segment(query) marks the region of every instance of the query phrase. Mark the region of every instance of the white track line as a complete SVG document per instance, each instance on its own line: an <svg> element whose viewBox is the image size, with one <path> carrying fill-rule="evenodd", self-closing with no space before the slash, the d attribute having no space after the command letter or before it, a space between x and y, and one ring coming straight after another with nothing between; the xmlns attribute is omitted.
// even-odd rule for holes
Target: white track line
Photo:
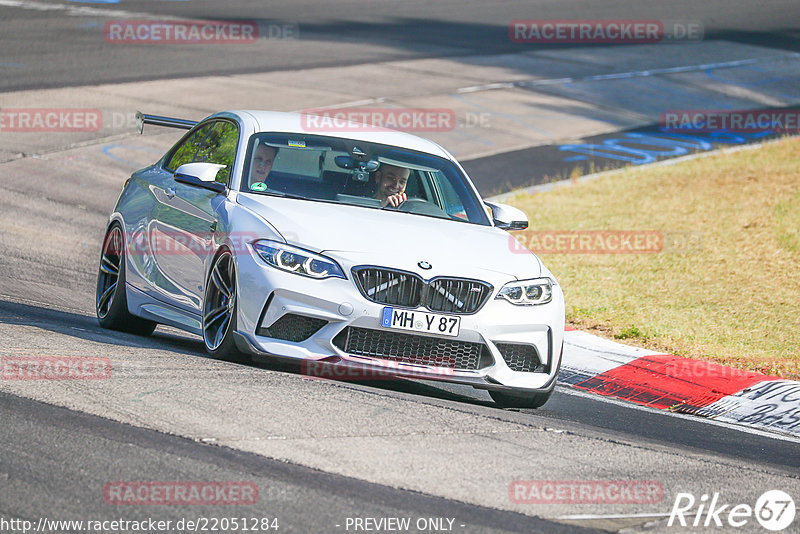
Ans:
<svg viewBox="0 0 800 534"><path fill-rule="evenodd" d="M665 518L670 516L670 513L637 513L633 514L580 514L574 515L558 516L557 519L564 520L586 520L609 519L647 518Z"/></svg>
<svg viewBox="0 0 800 534"><path fill-rule="evenodd" d="M176 19L177 17L166 15L155 15L147 13L135 12L124 10L108 9L86 6L63 4L55 4L33 1L11 0L0 0L0 7L18 8L36 11L61 11L71 16L104 17L113 18L136 19L134 18L145 19Z"/></svg>
<svg viewBox="0 0 800 534"><path fill-rule="evenodd" d="M625 79L658 75L698 71L711 69L732 68L783 59L800 57L800 53L786 53L780 55L757 58L742 59L720 62L642 70L617 73L604 74L573 78L572 77L553 79L509 82L498 82L461 88L456 90L457 93L468 93L499 89L506 89L518 87L526 88L531 87L566 84L580 82Z"/></svg>

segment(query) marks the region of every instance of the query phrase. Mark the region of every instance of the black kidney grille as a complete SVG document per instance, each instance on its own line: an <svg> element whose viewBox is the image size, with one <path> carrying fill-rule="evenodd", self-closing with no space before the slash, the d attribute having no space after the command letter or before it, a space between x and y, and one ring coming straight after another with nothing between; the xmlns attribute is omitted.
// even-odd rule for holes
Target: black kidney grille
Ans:
<svg viewBox="0 0 800 534"><path fill-rule="evenodd" d="M481 282L471 280L448 278L439 278L431 282L428 287L426 302L427 306L430 310L451 313L472 313L480 309L491 293L492 286Z"/></svg>
<svg viewBox="0 0 800 534"><path fill-rule="evenodd" d="M548 372L545 366L541 364L537 350L533 345L522 344L496 343L497 347L509 368L515 371L526 372Z"/></svg>
<svg viewBox="0 0 800 534"><path fill-rule="evenodd" d="M414 308L423 305L432 311L451 313L474 313L482 307L492 292L492 286L480 281L456 278L437 278L430 282L426 282L416 274L383 268L369 267L357 267L353 269L359 290L365 298L376 303Z"/></svg>
<svg viewBox="0 0 800 534"><path fill-rule="evenodd" d="M257 332L258 335L287 341L296 342L304 341L309 338L320 329L327 324L326 320L294 314L285 314L267 328L259 328Z"/></svg>
<svg viewBox="0 0 800 534"><path fill-rule="evenodd" d="M406 363L443 367L466 370L475 370L491 365L493 360L488 349L484 344L394 332L353 327L348 327L334 339L334 343L342 350L350 354Z"/></svg>
<svg viewBox="0 0 800 534"><path fill-rule="evenodd" d="M366 268L355 271L360 292L369 300L383 304L417 308L420 304L422 295L423 281L413 274L386 269L372 268Z"/></svg>

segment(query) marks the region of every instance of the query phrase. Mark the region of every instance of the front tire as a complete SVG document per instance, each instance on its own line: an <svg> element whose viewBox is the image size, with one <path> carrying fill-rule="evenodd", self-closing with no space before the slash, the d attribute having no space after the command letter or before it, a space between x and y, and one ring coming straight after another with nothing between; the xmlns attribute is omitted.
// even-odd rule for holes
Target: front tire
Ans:
<svg viewBox="0 0 800 534"><path fill-rule="evenodd" d="M552 388L551 390L544 392L521 394L506 393L497 391L490 390L489 393L491 397L498 406L502 408L530 408L534 409L539 408L545 404L549 399L553 392Z"/></svg>
<svg viewBox="0 0 800 534"><path fill-rule="evenodd" d="M505 392L489 390L490 396L499 407L504 408L525 408L534 409L539 408L545 404L551 396L555 388L563 357L563 343L562 345L557 366L552 381L547 390L532 393L512 392Z"/></svg>
<svg viewBox="0 0 800 534"><path fill-rule="evenodd" d="M151 335L158 323L156 323L130 314L127 307L125 273L125 243L120 224L114 223L108 231L104 239L96 289L96 314L101 327L145 336Z"/></svg>
<svg viewBox="0 0 800 534"><path fill-rule="evenodd" d="M227 250L216 256L207 281L203 305L202 326L204 342L207 351L213 358L229 361L244 362L250 359L236 348L234 336L236 329L237 304L236 275L235 263L232 254Z"/></svg>

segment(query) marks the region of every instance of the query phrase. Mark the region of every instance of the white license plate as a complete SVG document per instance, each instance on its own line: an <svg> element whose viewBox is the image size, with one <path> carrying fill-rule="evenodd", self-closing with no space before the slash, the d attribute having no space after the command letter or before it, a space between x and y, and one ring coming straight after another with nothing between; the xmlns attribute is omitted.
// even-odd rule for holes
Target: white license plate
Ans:
<svg viewBox="0 0 800 534"><path fill-rule="evenodd" d="M457 316L445 315L408 310L396 309L392 307L384 307L381 325L386 328L406 330L449 336L457 336L459 332L461 317Z"/></svg>

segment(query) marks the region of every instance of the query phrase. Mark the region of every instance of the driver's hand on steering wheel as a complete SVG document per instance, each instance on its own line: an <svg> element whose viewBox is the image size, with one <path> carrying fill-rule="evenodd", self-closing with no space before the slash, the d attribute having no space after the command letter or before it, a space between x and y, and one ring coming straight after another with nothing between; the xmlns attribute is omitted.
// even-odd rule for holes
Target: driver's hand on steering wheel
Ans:
<svg viewBox="0 0 800 534"><path fill-rule="evenodd" d="M390 206L395 208L407 200L407 195L403 192L397 193L389 196L382 202L382 207Z"/></svg>

